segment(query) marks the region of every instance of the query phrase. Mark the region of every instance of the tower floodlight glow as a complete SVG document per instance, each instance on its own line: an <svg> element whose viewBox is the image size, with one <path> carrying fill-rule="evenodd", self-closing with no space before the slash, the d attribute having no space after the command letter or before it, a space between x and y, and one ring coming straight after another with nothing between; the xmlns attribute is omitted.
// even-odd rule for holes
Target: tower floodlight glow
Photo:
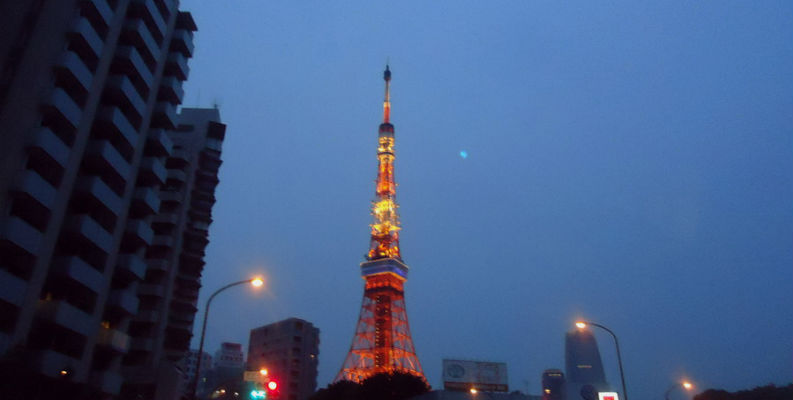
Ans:
<svg viewBox="0 0 793 400"><path fill-rule="evenodd" d="M402 260L399 244L399 233L401 229L396 198L396 184L394 178L394 127L390 122L390 91L391 71L387 65L383 76L385 83L385 97L383 105L383 122L379 125L377 154L378 164L375 197L372 203L372 218L369 250L361 267L361 274L365 282L364 296L358 321L350 350L340 371L334 381L348 380L359 383L369 377L379 373L406 373L419 377L426 382L423 372L414 348L409 328L404 297L404 283L407 279L408 267Z"/></svg>

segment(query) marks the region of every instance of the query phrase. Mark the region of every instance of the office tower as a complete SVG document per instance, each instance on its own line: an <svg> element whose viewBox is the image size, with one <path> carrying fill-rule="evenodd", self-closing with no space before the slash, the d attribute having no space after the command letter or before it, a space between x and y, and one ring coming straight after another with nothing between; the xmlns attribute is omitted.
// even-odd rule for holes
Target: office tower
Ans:
<svg viewBox="0 0 793 400"><path fill-rule="evenodd" d="M580 392L582 387L586 385L592 385L596 391L610 391L609 386L606 380L604 371L597 343L595 338L589 329L575 329L567 332L565 340L565 361L567 398L571 400L581 400Z"/></svg>
<svg viewBox="0 0 793 400"><path fill-rule="evenodd" d="M400 372L411 374L426 380L414 348L408 324L404 294L404 284L407 278L408 266L402 261L399 243L400 224L396 200L396 184L394 178L394 127L390 122L390 87L391 73L387 65L384 73L385 89L383 120L379 127L377 156L378 164L375 198L372 207L373 222L371 226L370 246L365 262L361 263L361 274L365 281L364 294L359 318L349 352L335 381L346 380L360 382L375 374Z"/></svg>
<svg viewBox="0 0 793 400"><path fill-rule="evenodd" d="M195 24L190 14L178 10L178 0L35 0L0 2L0 260L0 367L9 374L0 374L0 390L11 399L33 393L41 397L114 397L120 393L123 381L136 381L139 370L121 364L139 350L156 351L160 346L171 350L171 358L187 349L196 304L184 304L182 315L163 313L137 313L159 297L175 302L175 289L192 286L160 285L149 279L152 269L165 269L170 278L176 271L173 264L155 264L155 221L161 203L160 190L170 178L166 164L179 157L168 134L177 124L176 108L184 95L181 87L188 74L187 59L192 56ZM150 331L131 321L137 314L137 320L168 318L168 327L163 332ZM124 392L124 396L163 397L149 385L148 392ZM179 373L174 364L162 370ZM151 343L129 338L152 337ZM190 279L197 284L200 268Z"/></svg>
<svg viewBox="0 0 793 400"><path fill-rule="evenodd" d="M152 240L145 252L146 274L138 289L139 309L130 326L131 346L123 361L123 371L126 378L123 392L155 398L177 389L173 382L181 381L181 372L178 366L188 350L192 334L205 248L208 243L208 229L211 222L211 209L215 201L214 192L218 179L221 145L225 135L225 126L221 122L218 109L183 108L177 116L175 129L166 133L172 145L171 155L166 158L163 170L165 181L159 193L160 204L159 211L152 219Z"/></svg>
<svg viewBox="0 0 793 400"><path fill-rule="evenodd" d="M317 372L319 348L319 329L309 322L298 318L291 318L251 330L248 351L248 370L254 370L267 369L270 377L278 383L280 390L280 400L305 400L314 393L317 383Z"/></svg>
<svg viewBox="0 0 793 400"><path fill-rule="evenodd" d="M546 369L542 375L542 400L566 400L565 387L565 378L563 372L557 369Z"/></svg>

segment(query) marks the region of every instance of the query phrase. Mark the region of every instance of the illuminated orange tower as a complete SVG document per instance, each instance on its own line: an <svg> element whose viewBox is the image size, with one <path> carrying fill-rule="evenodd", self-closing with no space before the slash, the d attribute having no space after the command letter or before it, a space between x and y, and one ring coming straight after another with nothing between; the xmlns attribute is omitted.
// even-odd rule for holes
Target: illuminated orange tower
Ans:
<svg viewBox="0 0 793 400"><path fill-rule="evenodd" d="M394 128L390 121L390 87L391 73L387 65L384 73L385 91L383 122L379 127L377 156L379 161L375 196L372 207L371 241L366 260L361 265L361 273L366 284L359 318L349 353L335 381L346 380L360 382L374 374L400 372L412 374L426 380L415 352L409 328L405 305L403 285L407 278L408 267L401 259L399 244L400 225L396 200L396 185L394 179Z"/></svg>

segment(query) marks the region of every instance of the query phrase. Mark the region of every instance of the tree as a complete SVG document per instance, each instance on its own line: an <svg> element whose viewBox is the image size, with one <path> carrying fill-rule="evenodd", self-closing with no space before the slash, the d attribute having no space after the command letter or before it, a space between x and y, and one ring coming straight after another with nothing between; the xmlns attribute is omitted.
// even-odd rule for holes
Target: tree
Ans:
<svg viewBox="0 0 793 400"><path fill-rule="evenodd" d="M361 389L361 385L351 381L343 380L329 385L326 389L321 389L313 394L308 400L359 400L359 393Z"/></svg>
<svg viewBox="0 0 793 400"><path fill-rule="evenodd" d="M431 389L423 379L411 374L403 373L395 373L393 374L377 374L365 380L361 386L361 400L404 400L427 392Z"/></svg>
<svg viewBox="0 0 793 400"><path fill-rule="evenodd" d="M759 387L753 389L734 392L728 392L724 390L716 389L709 389L695 396L693 400L788 400L793 399L793 383L783 387L777 387L772 384Z"/></svg>
<svg viewBox="0 0 793 400"><path fill-rule="evenodd" d="M340 381L330 385L326 388L318 391L308 399L310 400L405 400L430 391L429 387L424 380L411 374L404 373L384 374L375 375L365 380L360 384L349 381Z"/></svg>

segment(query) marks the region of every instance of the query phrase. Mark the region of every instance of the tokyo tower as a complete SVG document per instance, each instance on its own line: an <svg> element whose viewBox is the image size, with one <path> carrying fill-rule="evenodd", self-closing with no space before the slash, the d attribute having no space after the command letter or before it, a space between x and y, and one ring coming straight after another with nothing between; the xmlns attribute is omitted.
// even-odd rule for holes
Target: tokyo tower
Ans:
<svg viewBox="0 0 793 400"><path fill-rule="evenodd" d="M351 347L343 365L335 380L350 380L358 383L375 374L400 372L414 375L426 381L412 342L406 311L403 286L407 278L408 266L402 261L399 246L399 235L400 225L396 199L396 185L394 179L394 127L390 122L390 89L391 73L387 65L384 73L385 87L383 122L379 127L377 155L379 163L376 184L375 198L372 205L371 241L366 260L361 265L361 273L365 283L362 305Z"/></svg>

